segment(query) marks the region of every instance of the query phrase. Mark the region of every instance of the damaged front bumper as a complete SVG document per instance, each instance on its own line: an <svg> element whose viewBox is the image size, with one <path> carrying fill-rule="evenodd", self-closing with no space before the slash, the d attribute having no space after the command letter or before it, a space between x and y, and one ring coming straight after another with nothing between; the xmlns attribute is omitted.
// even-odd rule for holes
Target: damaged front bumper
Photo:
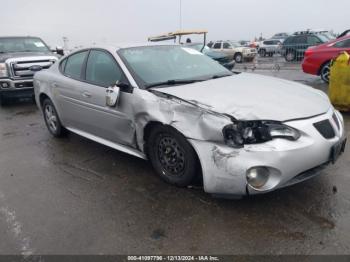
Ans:
<svg viewBox="0 0 350 262"><path fill-rule="evenodd" d="M332 160L334 147L338 145L344 148L345 142L345 134L343 120L340 115L334 120L334 110L330 109L326 114L308 119L288 121L288 125L301 131L302 135L297 141L291 141L284 139L277 139L261 144L247 145L240 149L232 148L228 146L211 142L195 140L190 140L198 155L201 162L203 173L204 190L209 193L223 195L235 195L240 196L250 194L256 194L265 193L303 181L321 173L319 171L327 166ZM249 185L247 181L247 171L257 167L263 167L269 170L269 176L268 180L264 186L258 189ZM326 139L315 127L313 124L328 120L335 132L334 137Z"/></svg>

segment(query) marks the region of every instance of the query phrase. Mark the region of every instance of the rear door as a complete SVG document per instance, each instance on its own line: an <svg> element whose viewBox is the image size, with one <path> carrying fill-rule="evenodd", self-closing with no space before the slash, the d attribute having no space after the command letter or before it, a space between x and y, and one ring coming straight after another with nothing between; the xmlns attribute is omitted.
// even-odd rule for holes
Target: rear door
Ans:
<svg viewBox="0 0 350 262"><path fill-rule="evenodd" d="M72 127L80 129L84 128L80 120L80 112L81 108L80 101L82 95L81 92L81 82L83 79L83 75L84 65L88 56L89 50L85 50L80 52L73 54L66 58L60 63L59 68L60 66L61 75L55 79L51 84L53 93L55 98L55 105L59 112L60 117L63 123L67 127Z"/></svg>

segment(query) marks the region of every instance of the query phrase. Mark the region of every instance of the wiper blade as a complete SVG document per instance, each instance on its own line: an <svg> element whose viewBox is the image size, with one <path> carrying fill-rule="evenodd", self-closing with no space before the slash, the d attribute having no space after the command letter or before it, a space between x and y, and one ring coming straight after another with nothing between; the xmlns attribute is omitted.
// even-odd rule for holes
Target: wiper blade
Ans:
<svg viewBox="0 0 350 262"><path fill-rule="evenodd" d="M213 74L212 79L216 79L226 77L234 75L232 74L224 74L220 75L214 75Z"/></svg>
<svg viewBox="0 0 350 262"><path fill-rule="evenodd" d="M190 84L192 83L204 81L204 80L195 79L192 79L188 80L169 80L161 82L153 83L145 85L146 88L148 88L160 86L169 85L167 86L182 84Z"/></svg>

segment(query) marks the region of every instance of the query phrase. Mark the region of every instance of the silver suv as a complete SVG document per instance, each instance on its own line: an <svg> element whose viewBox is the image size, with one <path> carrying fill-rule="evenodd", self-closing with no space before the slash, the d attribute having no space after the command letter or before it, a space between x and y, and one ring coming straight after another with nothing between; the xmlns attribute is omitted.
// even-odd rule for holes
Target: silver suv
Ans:
<svg viewBox="0 0 350 262"><path fill-rule="evenodd" d="M43 69L47 69L58 60L57 56L53 54L47 45L40 38L34 37L0 37L0 104L5 104L12 98L34 96L33 79L34 73Z"/></svg>
<svg viewBox="0 0 350 262"><path fill-rule="evenodd" d="M258 50L259 55L263 57L268 56L272 57L275 53L276 54L280 53L282 45L282 42L279 40L272 39L268 40L265 40L260 43Z"/></svg>
<svg viewBox="0 0 350 262"><path fill-rule="evenodd" d="M241 63L244 61L251 61L256 57L257 51L255 48L246 47L236 42L230 41L217 41L213 43L212 43L208 46L213 49L213 50L222 52L228 55L232 56L237 63Z"/></svg>

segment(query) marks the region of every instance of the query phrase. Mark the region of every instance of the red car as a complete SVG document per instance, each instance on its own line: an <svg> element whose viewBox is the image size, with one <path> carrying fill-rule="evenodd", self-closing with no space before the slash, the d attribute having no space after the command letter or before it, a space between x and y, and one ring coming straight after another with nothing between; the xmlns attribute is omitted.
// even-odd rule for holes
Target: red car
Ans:
<svg viewBox="0 0 350 262"><path fill-rule="evenodd" d="M328 83L329 81L330 68L330 64L331 60L337 57L341 52L346 51L350 54L350 36L348 35L317 46L309 47L305 52L304 61L303 59L302 67L304 72L309 74L316 75L320 75L323 80Z"/></svg>

